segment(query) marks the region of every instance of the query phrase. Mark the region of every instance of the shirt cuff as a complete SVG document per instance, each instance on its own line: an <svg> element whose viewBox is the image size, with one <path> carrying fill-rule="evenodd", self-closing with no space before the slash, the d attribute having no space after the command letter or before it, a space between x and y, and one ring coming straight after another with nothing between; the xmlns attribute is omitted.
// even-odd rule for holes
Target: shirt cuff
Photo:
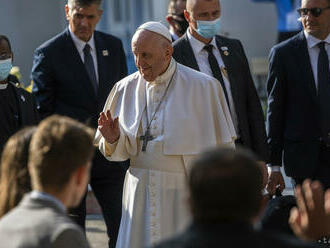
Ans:
<svg viewBox="0 0 330 248"><path fill-rule="evenodd" d="M280 172L281 171L281 167L279 166L272 166L269 164L267 164L268 170L270 170L270 172Z"/></svg>

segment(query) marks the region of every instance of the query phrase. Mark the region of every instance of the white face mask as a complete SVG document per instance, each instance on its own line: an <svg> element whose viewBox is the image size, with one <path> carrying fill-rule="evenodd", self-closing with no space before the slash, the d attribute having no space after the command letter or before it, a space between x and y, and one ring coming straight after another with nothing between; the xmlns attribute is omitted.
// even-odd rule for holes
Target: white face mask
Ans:
<svg viewBox="0 0 330 248"><path fill-rule="evenodd" d="M10 59L0 60L0 81L4 81L8 76L12 68L12 58L8 58Z"/></svg>

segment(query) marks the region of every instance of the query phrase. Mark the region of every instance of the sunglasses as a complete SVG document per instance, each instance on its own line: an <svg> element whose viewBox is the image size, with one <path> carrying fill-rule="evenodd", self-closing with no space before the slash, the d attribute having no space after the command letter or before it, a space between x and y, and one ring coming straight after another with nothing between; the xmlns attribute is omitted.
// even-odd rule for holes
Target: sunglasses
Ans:
<svg viewBox="0 0 330 248"><path fill-rule="evenodd" d="M322 14L324 10L330 9L330 6L329 6L325 8L301 8L297 9L297 13L298 12L300 16L307 16L309 11L314 17L318 17Z"/></svg>

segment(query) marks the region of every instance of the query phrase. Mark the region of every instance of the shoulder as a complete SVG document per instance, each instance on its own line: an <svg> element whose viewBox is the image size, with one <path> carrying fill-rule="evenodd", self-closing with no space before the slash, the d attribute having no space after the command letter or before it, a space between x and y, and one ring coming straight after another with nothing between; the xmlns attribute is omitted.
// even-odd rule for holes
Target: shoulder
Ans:
<svg viewBox="0 0 330 248"><path fill-rule="evenodd" d="M68 30L67 29L60 33L50 39L46 41L35 50L44 52L51 51L56 49L56 50L65 44L69 37L70 38L71 38Z"/></svg>
<svg viewBox="0 0 330 248"><path fill-rule="evenodd" d="M85 236L83 232L80 227L73 223L68 221L67 221L60 224L57 224L57 227L52 234L51 238L51 242L54 247L89 247Z"/></svg>
<svg viewBox="0 0 330 248"><path fill-rule="evenodd" d="M195 85L207 85L212 84L216 82L216 80L215 78L208 75L199 71L193 69L177 62L177 70L178 76L182 79L183 83L187 83L190 85L194 84Z"/></svg>
<svg viewBox="0 0 330 248"><path fill-rule="evenodd" d="M296 48L298 44L299 46L305 40L303 32L301 32L296 35L272 47L270 54L275 53L280 54L291 53L293 48Z"/></svg>
<svg viewBox="0 0 330 248"><path fill-rule="evenodd" d="M95 31L94 34L95 39L100 42L104 42L102 43L115 46L122 46L122 41L117 37L110 34L105 33L100 31Z"/></svg>
<svg viewBox="0 0 330 248"><path fill-rule="evenodd" d="M135 87L137 82L139 79L140 75L138 71L134 73L127 76L116 83L114 87L117 92L119 91L119 92L124 90L128 88L129 87Z"/></svg>
<svg viewBox="0 0 330 248"><path fill-rule="evenodd" d="M179 50L179 48L187 46L189 43L188 37L186 32L185 34L174 42L173 45L174 50Z"/></svg>

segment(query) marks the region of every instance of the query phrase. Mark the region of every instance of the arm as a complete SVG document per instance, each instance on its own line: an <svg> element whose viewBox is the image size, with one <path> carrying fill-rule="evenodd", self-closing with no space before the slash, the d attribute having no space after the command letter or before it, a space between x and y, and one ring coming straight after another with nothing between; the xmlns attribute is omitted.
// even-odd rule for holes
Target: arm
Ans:
<svg viewBox="0 0 330 248"><path fill-rule="evenodd" d="M258 155L261 160L268 163L269 157L269 151L267 143L265 127L265 123L263 111L261 105L252 77L249 66L242 44L238 40L238 44L240 48L241 52L240 52L244 70L247 90L247 112L251 141L252 148L254 152Z"/></svg>
<svg viewBox="0 0 330 248"><path fill-rule="evenodd" d="M55 98L56 92L56 88L55 90L56 84L55 79L53 75L51 65L49 59L43 50L37 49L34 54L34 57L32 70L31 77L33 81L33 92L35 96L38 107L39 112L42 119L54 113Z"/></svg>
<svg viewBox="0 0 330 248"><path fill-rule="evenodd" d="M284 134L284 125L285 103L285 97L286 93L284 76L283 78L282 73L278 51L273 48L271 51L269 59L270 62L269 67L269 73L267 83L268 100L267 117L267 127L268 143L270 151L270 166L281 166L282 164L283 138ZM279 184L282 191L285 187L284 180L280 170L274 170L270 168L269 178L268 182L267 189L271 194L275 193L276 186Z"/></svg>

